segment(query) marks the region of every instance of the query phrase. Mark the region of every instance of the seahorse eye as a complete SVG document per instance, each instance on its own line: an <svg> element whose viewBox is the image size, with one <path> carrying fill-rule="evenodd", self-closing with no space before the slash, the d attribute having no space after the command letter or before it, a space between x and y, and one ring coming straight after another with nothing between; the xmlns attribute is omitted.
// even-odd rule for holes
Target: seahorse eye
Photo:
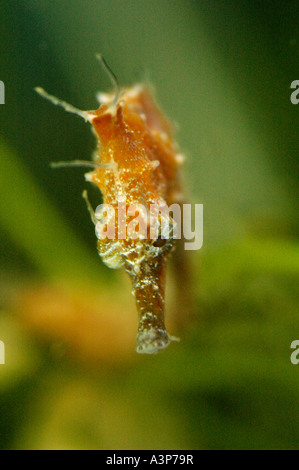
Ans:
<svg viewBox="0 0 299 470"><path fill-rule="evenodd" d="M167 239L163 239L160 237L159 237L153 242L153 246L156 247L162 247L167 243Z"/></svg>

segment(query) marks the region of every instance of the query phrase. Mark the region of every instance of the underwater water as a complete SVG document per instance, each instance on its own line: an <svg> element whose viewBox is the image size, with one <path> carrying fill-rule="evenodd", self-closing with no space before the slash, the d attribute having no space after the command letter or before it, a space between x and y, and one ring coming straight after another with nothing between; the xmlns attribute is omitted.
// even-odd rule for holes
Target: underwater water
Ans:
<svg viewBox="0 0 299 470"><path fill-rule="evenodd" d="M286 9L278 2L231 2L159 0L148 1L30 0L1 2L0 80L5 86L5 103L0 105L0 245L0 340L6 363L0 354L0 449L299 449L298 404L299 364L291 363L293 341L299 340L298 301L299 260L297 203L299 106L291 103L291 83L298 78L298 2L289 2ZM176 124L176 139L186 157L182 182L187 201L204 205L204 241L202 249L189 253L193 274L181 267L182 300L180 312L176 314L175 281L170 269L166 289L166 321L170 332L181 339L156 356L136 355L137 316L129 281L124 272L108 269L97 255L95 231L81 194L87 188L94 208L103 201L100 192L85 181L83 168L50 169L51 161L89 160L97 142L86 122L41 99L33 90L37 86L83 110L97 109L96 92L111 90L111 82L94 57L101 51L123 87L139 82L151 83L166 115Z"/></svg>

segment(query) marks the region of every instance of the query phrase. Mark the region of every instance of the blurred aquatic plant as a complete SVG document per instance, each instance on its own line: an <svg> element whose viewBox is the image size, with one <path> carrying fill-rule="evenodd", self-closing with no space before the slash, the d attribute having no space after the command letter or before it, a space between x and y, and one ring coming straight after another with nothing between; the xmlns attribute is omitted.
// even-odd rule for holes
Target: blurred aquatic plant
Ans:
<svg viewBox="0 0 299 470"><path fill-rule="evenodd" d="M0 167L2 202L0 206L0 226L8 233L11 238L26 254L36 266L40 273L53 280L61 282L70 280L79 283L96 283L101 281L96 262L90 255L71 230L66 221L61 216L34 179L24 164L7 145L0 141Z"/></svg>

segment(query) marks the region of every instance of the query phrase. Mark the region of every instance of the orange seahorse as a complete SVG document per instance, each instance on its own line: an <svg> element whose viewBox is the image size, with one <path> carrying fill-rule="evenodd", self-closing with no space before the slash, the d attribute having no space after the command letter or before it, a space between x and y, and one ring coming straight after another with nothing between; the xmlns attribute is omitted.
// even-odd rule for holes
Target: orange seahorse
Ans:
<svg viewBox="0 0 299 470"><path fill-rule="evenodd" d="M99 56L109 73L116 87L114 92L107 94L99 93L100 107L94 111L82 111L48 94L42 88L36 88L37 92L55 104L63 106L65 110L79 115L91 123L99 144L93 162L86 162L87 166L92 166L93 170L85 175L87 180L96 184L103 194L104 203L112 206L115 211L115 235L113 239L103 235L107 229L107 224L102 224L102 232L98 237L98 251L104 263L111 268L124 267L132 281L134 295L139 316L139 326L137 336L137 352L151 354L168 347L170 340L177 340L167 333L164 320L165 310L165 280L167 259L174 246L173 229L175 222L172 217L168 216L169 233L161 235L161 216L159 220L158 237L151 239L148 224L146 236L131 237L127 232L125 237L119 237L119 201L125 201L125 207L136 207L136 213L125 217L126 228L137 213L140 221L143 213L137 210L142 205L149 213L151 205L162 206L182 202L178 168L182 162L182 157L173 138L172 126L158 108L149 91L144 85L138 84L130 88L119 89L115 76L101 56ZM88 206L94 222L98 226L98 221L87 199Z"/></svg>

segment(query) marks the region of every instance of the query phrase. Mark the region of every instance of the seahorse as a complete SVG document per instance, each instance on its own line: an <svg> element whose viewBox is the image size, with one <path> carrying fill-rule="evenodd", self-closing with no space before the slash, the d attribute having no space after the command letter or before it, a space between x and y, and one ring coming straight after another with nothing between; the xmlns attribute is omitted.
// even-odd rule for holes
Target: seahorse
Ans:
<svg viewBox="0 0 299 470"><path fill-rule="evenodd" d="M94 213L88 199L87 203L92 219L96 226L98 252L104 263L112 269L124 268L132 280L132 293L135 298L139 319L137 338L137 353L154 354L164 349L176 338L168 334L165 325L165 282L167 261L175 246L174 228L177 223L169 212L159 212L155 222L155 237L152 236L152 228L149 223L151 207L164 208L183 201L180 180L180 167L183 159L174 137L173 127L160 110L154 99L151 91L141 83L131 87L120 89L115 76L102 57L99 55L116 87L112 93L99 93L100 107L93 111L82 111L48 94L41 88L35 89L38 93L55 104L63 106L65 110L79 115L91 124L97 139L97 148L92 162L82 162L87 166L91 166L92 170L85 175L86 180L97 185L103 196L104 203L113 208L113 218L103 217L103 209ZM107 229L112 220L114 237L107 237ZM134 227L144 224L145 230L136 234ZM121 225L125 229L125 233L120 234ZM80 160L72 163L80 166ZM121 214L120 206L125 210Z"/></svg>

